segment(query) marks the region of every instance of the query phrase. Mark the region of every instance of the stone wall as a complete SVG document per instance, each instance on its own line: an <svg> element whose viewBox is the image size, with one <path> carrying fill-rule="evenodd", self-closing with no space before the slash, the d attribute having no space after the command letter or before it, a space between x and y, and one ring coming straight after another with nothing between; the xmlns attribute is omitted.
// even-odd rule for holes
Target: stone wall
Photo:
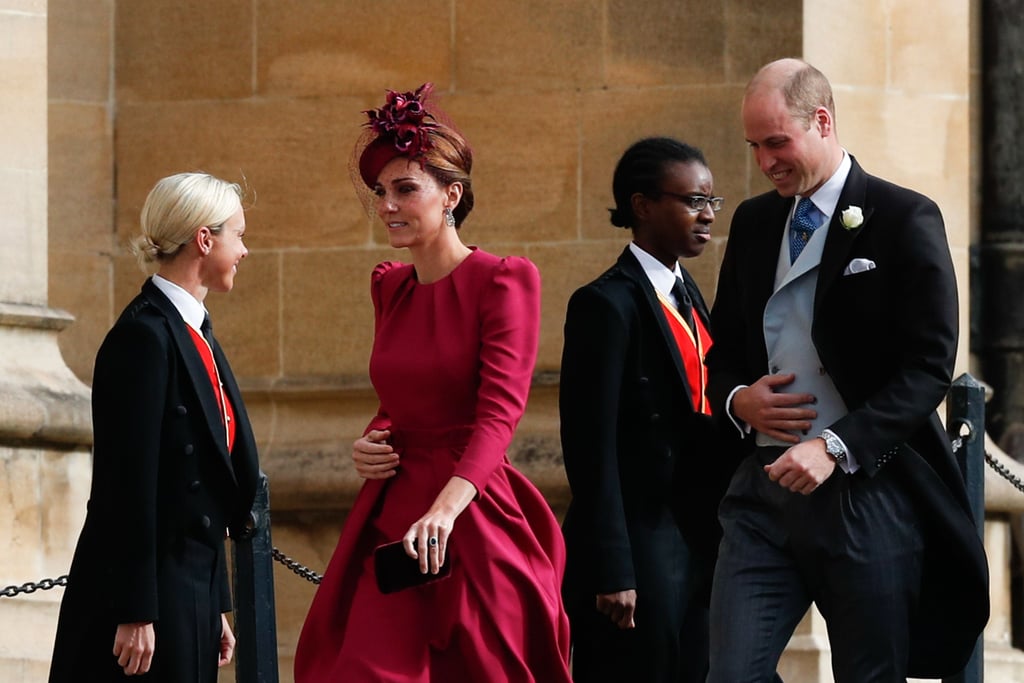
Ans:
<svg viewBox="0 0 1024 683"><path fill-rule="evenodd" d="M349 447L376 407L365 371L373 332L368 273L380 259L401 259L356 199L348 176L352 146L367 108L378 106L386 88L405 90L433 80L440 104L474 145L477 207L463 229L464 240L497 253L525 254L539 264L544 284L540 357L528 411L514 443L513 458L540 486L558 511L568 497L557 444L557 378L564 307L570 293L610 265L629 237L607 223L612 167L625 147L640 136L664 133L703 147L725 204L704 257L687 264L710 301L733 207L745 197L768 188L747 152L738 116L744 83L763 62L801 54L824 70L836 86L839 137L867 169L935 197L945 215L964 292L971 219L969 2L742 0L517 0L389 0L380 3L345 0L89 0L50 0L49 301L73 313L77 322L60 336L67 363L86 384L101 337L144 278L125 249L148 189L164 174L199 169L242 182L251 190L247 234L250 256L241 266L234 292L208 298L221 340L243 385L271 485L276 545L317 570L327 565L344 513L360 483L350 467ZM279 569L276 588L283 681L290 681L290 657L313 588Z"/></svg>

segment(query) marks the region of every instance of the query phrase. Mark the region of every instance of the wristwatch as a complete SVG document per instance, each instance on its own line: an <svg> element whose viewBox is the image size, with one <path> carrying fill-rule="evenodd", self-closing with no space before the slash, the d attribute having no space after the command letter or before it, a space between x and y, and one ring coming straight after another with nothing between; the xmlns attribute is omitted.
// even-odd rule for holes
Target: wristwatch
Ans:
<svg viewBox="0 0 1024 683"><path fill-rule="evenodd" d="M821 434L821 438L825 441L826 452L835 459L837 465L841 465L847 461L847 455L845 449L841 441L835 434L827 430Z"/></svg>

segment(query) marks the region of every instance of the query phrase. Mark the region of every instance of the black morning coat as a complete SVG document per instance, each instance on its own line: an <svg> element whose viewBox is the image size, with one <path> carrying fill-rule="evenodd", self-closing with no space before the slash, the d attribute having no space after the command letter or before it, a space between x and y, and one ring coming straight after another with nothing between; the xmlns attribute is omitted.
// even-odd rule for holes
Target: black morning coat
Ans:
<svg viewBox="0 0 1024 683"><path fill-rule="evenodd" d="M227 528L244 528L254 497L259 473L256 444L238 386L219 344L213 343L214 358L236 419L234 447L229 455L214 389L187 326L168 298L149 279L106 336L96 358L92 396L94 441L92 485L86 520L74 556L59 619L50 682L119 680L112 650L117 623L156 622L155 665L162 664L166 673L148 676L143 680L208 679L210 655L216 672L216 642L188 645L206 628L219 640L221 612L231 611L224 543ZM181 663L183 673L170 674L172 661ZM195 596L183 595L181 586L195 588Z"/></svg>
<svg viewBox="0 0 1024 683"><path fill-rule="evenodd" d="M829 230L820 263L813 311L812 338L823 366L850 410L831 427L857 456L864 476L874 477L883 467L891 470L918 509L925 544L919 608L910 625L910 676L937 679L963 668L989 616L988 575L984 550L971 516L962 476L952 454L950 442L935 410L949 388L957 347L957 290L948 244L938 207L927 197L867 174L851 156L852 165ZM707 356L710 379L707 393L713 407L721 409L735 386L752 384L766 372L768 362L763 329L764 306L773 292L776 260L793 200L772 191L743 202L736 210L722 267L712 320L716 343ZM863 209L862 225L843 227L840 211L852 205ZM877 268L846 277L843 271L854 258L871 260Z"/></svg>
<svg viewBox="0 0 1024 683"><path fill-rule="evenodd" d="M677 522L691 551L695 553L709 582L720 533L716 510L734 464L717 434L729 434L693 408L690 383L654 287L628 246L613 267L570 297L565 327L565 347L561 364L560 410L563 453L572 496L563 527L568 553L564 593L567 601L581 598L592 602L596 594L636 588L634 561L648 553L634 553L631 544L647 536L646 527ZM708 325L708 309L689 273L682 269L694 304L694 315Z"/></svg>

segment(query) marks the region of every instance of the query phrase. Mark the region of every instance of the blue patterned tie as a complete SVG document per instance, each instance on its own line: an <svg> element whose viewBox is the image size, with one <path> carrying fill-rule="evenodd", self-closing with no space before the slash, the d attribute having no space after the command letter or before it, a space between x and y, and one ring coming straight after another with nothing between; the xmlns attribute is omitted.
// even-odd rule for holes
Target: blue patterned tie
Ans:
<svg viewBox="0 0 1024 683"><path fill-rule="evenodd" d="M793 216L790 227L790 250L791 264L795 262L810 239L814 231L818 226L811 219L811 214L815 207L812 201L805 197L799 201Z"/></svg>

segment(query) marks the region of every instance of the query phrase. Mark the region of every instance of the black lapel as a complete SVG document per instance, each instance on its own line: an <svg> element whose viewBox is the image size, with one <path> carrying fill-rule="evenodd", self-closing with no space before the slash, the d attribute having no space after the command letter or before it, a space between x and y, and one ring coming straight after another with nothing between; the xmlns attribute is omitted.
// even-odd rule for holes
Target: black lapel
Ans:
<svg viewBox="0 0 1024 683"><path fill-rule="evenodd" d="M142 292L164 316L171 332L171 337L186 368L203 410L212 438L222 458L234 477L226 442L225 430L217 400L205 366L185 323L178 311L170 301L150 279L143 284Z"/></svg>
<svg viewBox="0 0 1024 683"><path fill-rule="evenodd" d="M866 198L867 175L851 155L851 167L829 226L819 268L814 304L815 318L820 305L830 286L842 276L842 270L848 259L849 253L857 237L861 234L873 211ZM863 223L855 228L847 229L842 223L842 212L852 206L860 207L863 214Z"/></svg>
<svg viewBox="0 0 1024 683"><path fill-rule="evenodd" d="M743 264L740 274L744 279L749 278L750 288L754 295L748 309L757 319L748 321L754 330L763 331L763 315L769 299L774 292L779 254L789 214L795 199L783 197L774 192L763 196L766 203L763 218L758 218L760 212L757 208L753 210L755 223L746 225L745 228L750 234L746 253L741 255L739 262Z"/></svg>
<svg viewBox="0 0 1024 683"><path fill-rule="evenodd" d="M633 280L643 294L654 320L656 320L664 348L670 355L676 368L678 377L686 389L685 394L692 407L692 393L676 340L669 327L660 301L654 288L639 262L627 246L618 260L618 266L626 276Z"/></svg>

